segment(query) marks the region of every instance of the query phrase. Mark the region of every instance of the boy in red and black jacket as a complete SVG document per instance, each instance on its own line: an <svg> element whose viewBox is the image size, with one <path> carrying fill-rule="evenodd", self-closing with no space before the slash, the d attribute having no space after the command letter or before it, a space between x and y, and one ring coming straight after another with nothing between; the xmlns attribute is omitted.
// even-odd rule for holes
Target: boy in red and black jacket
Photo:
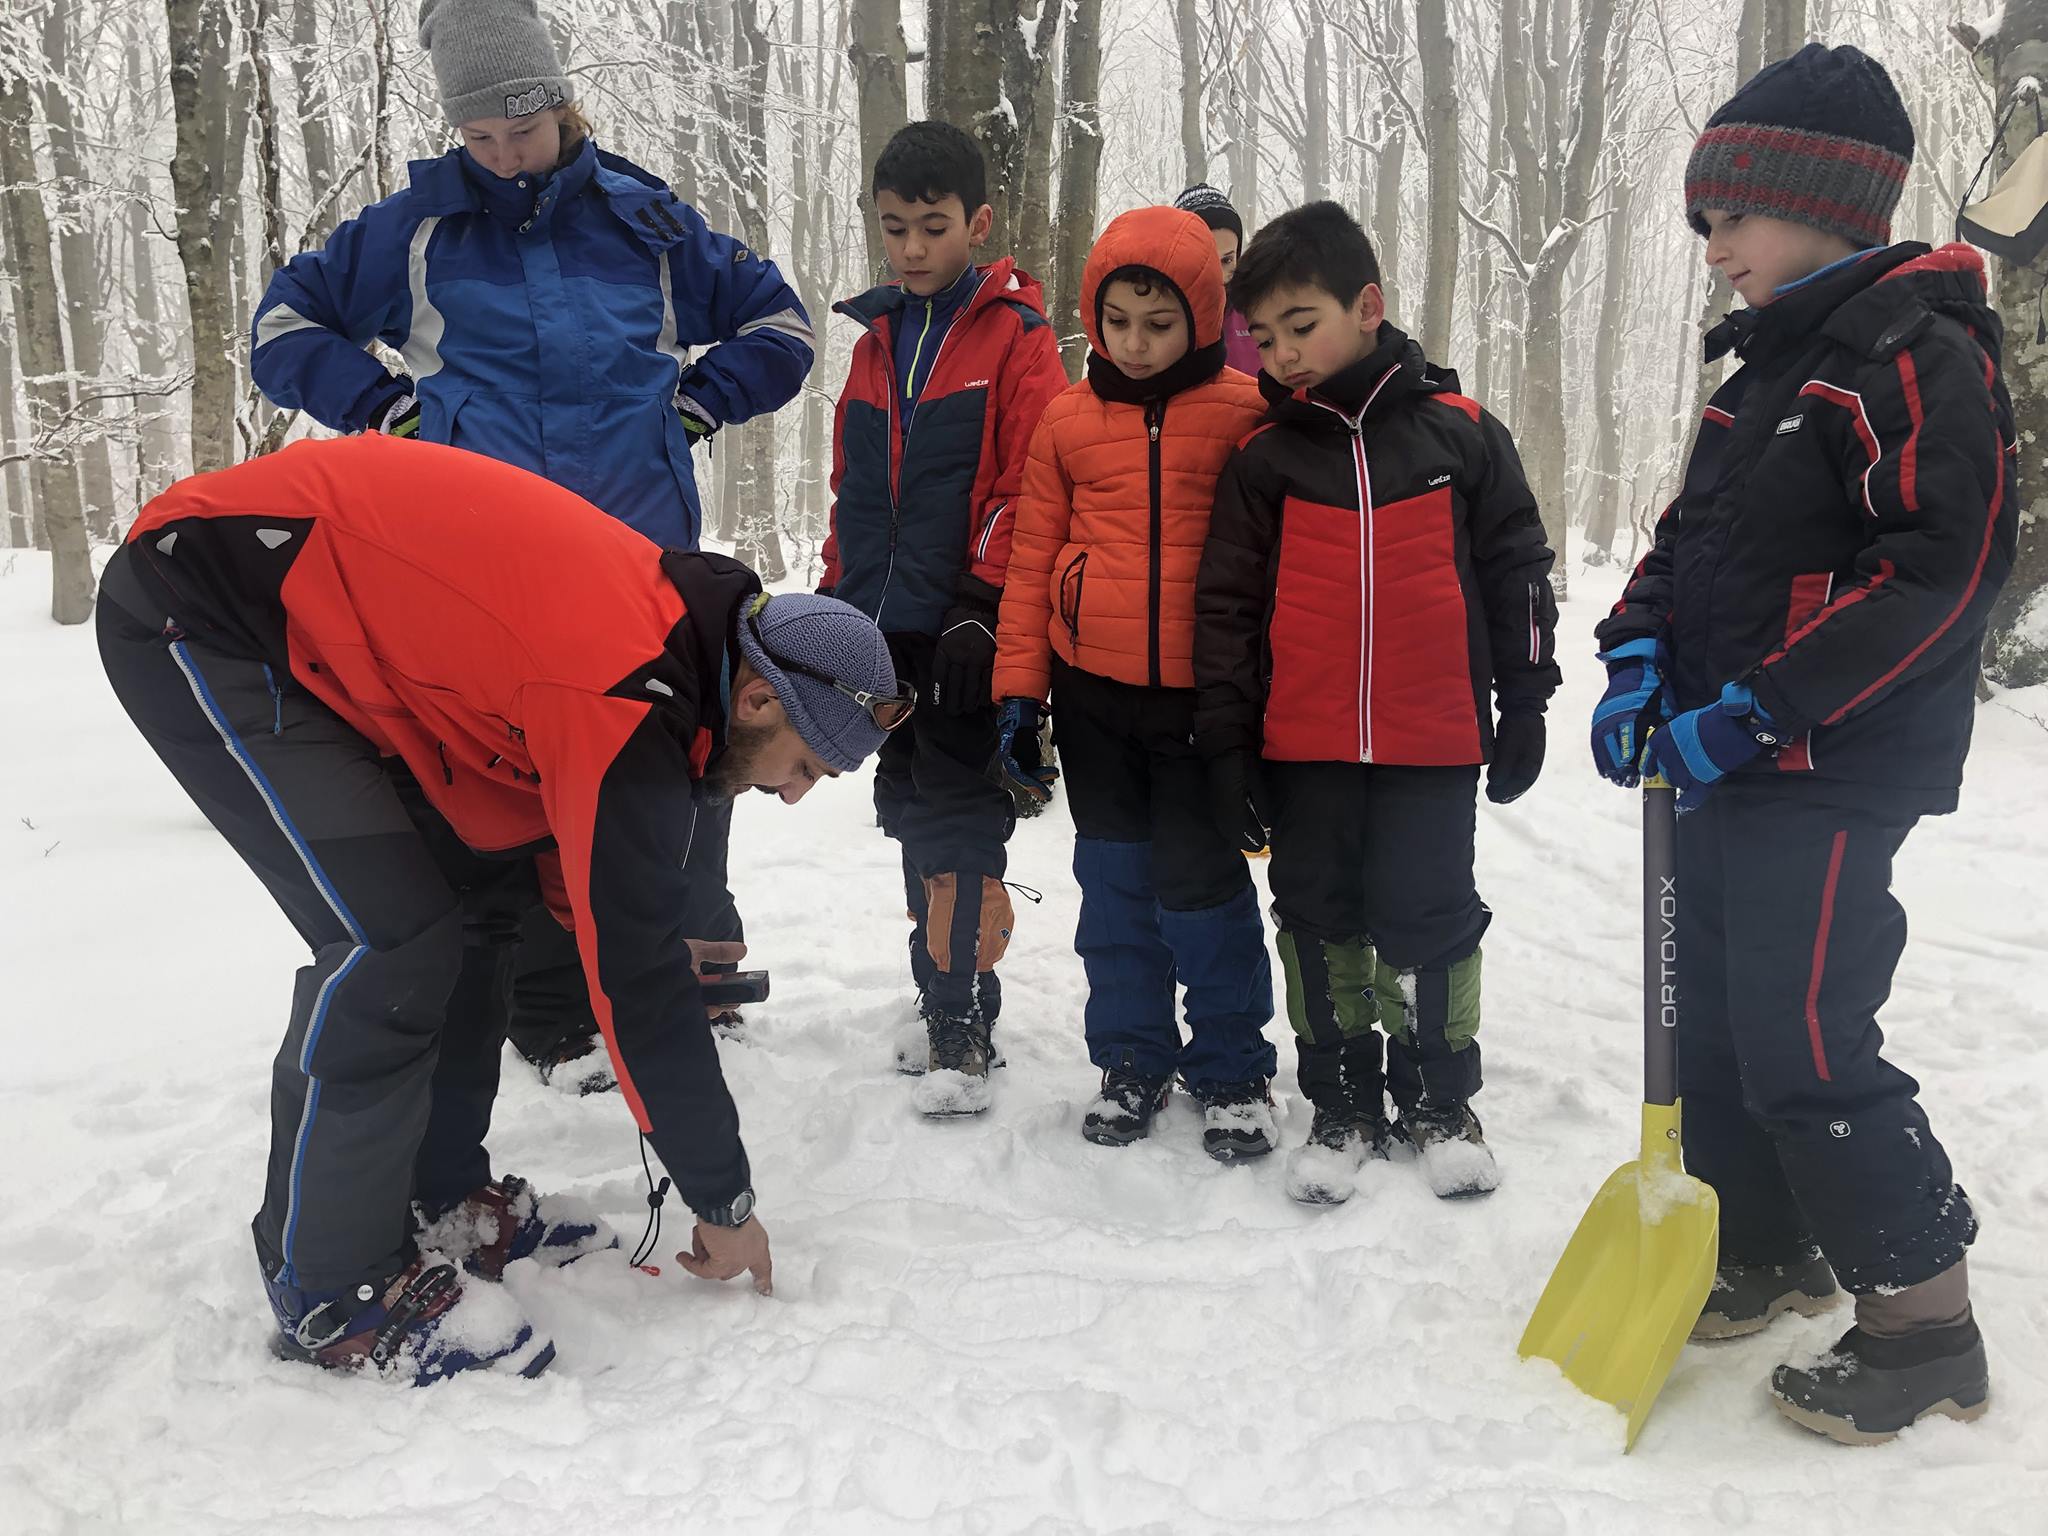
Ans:
<svg viewBox="0 0 2048 1536"><path fill-rule="evenodd" d="M821 588L864 611L885 631L899 676L914 684L924 705L878 757L874 793L881 827L902 846L912 968L926 1031L924 1050L898 1052L899 1067L924 1075L915 1098L928 1114L973 1113L988 1106L989 1033L1001 1005L996 970L1014 921L1002 880L1015 809L991 766L998 754L997 711L991 696L997 615L1013 531L1010 503L1018 491L1032 434L1045 405L1068 384L1038 285L1007 258L979 266L972 259L993 225L980 152L969 136L945 123L916 122L898 131L878 158L870 183L886 252L898 279L834 306L864 326L836 412L831 526Z"/></svg>
<svg viewBox="0 0 2048 1536"><path fill-rule="evenodd" d="M1661 517L1654 544L1598 634L1611 683L1592 720L1595 766L1619 784L1655 769L1679 788L1679 1072L1685 1163L1720 1196L1720 1271L1696 1338L1755 1333L1783 1310L1821 1311L1846 1287L1858 1321L1821 1366L1777 1369L1771 1390L1788 1416L1842 1440L1884 1439L1926 1411L1973 1418L1987 1402L1986 1359L1970 1305L1964 1256L1977 1222L1905 1073L1884 1059L1876 1017L1905 942L1905 915L1889 891L1893 858L1920 816L1954 810L1970 736L1987 614L2012 565L2016 535L2013 426L1981 258L1965 245L1886 244L1915 143L1910 120L1884 68L1855 49L1812 46L1758 74L1708 122L1686 169L1687 216L1746 304L1708 336L1710 359L1734 351L1743 364L1708 403L1678 497Z"/></svg>
<svg viewBox="0 0 2048 1536"><path fill-rule="evenodd" d="M1492 916L1477 894L1473 871L1478 765L1489 762L1488 798L1505 804L1533 785L1543 760L1545 704L1560 680L1553 656L1552 554L1508 432L1385 318L1376 259L1364 231L1334 202L1296 208L1263 228L1242 256L1230 290L1260 348L1269 413L1225 467L1197 584L1196 730L1221 815L1251 850L1271 842L1270 878L1303 1090L1316 1107L1309 1143L1290 1163L1289 1192L1309 1201L1344 1199L1358 1164L1400 1134L1417 1144L1435 1192L1447 1196L1488 1192L1499 1178L1468 1101L1479 1086L1480 940ZM1401 1124L1384 1117L1389 1087ZM1381 1027L1393 1044L1383 1068Z"/></svg>

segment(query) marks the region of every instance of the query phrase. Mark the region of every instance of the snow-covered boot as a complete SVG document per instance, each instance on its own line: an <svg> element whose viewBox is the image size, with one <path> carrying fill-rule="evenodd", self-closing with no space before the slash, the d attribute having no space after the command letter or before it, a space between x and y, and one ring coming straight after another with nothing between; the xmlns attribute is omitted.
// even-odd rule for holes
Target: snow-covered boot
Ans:
<svg viewBox="0 0 2048 1536"><path fill-rule="evenodd" d="M1784 1264L1721 1263L1717 1268L1711 1293L1690 1335L1695 1342L1729 1339L1757 1333L1787 1310L1805 1316L1816 1316L1834 1306L1840 1294L1832 1269L1817 1248L1809 1246L1804 1254Z"/></svg>
<svg viewBox="0 0 2048 1536"><path fill-rule="evenodd" d="M1486 1144L1480 1122L1467 1103L1461 1101L1439 1102L1425 1099L1401 1114L1400 1129L1417 1150L1426 1180L1439 1198L1463 1198L1491 1193L1501 1179L1494 1157Z"/></svg>
<svg viewBox="0 0 2048 1536"><path fill-rule="evenodd" d="M1935 1414L1966 1421L1978 1418L1989 1408L1988 1369L1982 1337L1968 1310L1959 1322L1896 1336L1873 1335L1859 1325L1845 1332L1829 1353L1809 1367L1778 1366L1770 1380L1773 1400L1787 1418L1845 1444L1881 1444L1924 1416Z"/></svg>
<svg viewBox="0 0 2048 1536"><path fill-rule="evenodd" d="M1264 1079L1234 1084L1206 1084L1189 1090L1204 1110L1203 1146L1208 1155L1221 1162L1239 1162L1263 1156L1271 1152L1279 1140L1269 1082Z"/></svg>
<svg viewBox="0 0 2048 1536"><path fill-rule="evenodd" d="M1081 1132L1088 1141L1105 1146L1122 1146L1148 1136L1155 1118L1167 1103L1171 1089L1171 1079L1148 1079L1111 1069L1104 1071L1099 1095L1085 1113Z"/></svg>
<svg viewBox="0 0 2048 1536"><path fill-rule="evenodd" d="M468 1370L499 1369L527 1377L538 1376L555 1358L554 1342L536 1333L508 1291L491 1285L467 1286L458 1270L435 1253L423 1253L388 1282L332 1291L306 1291L266 1276L266 1287L278 1324L271 1350L280 1358L347 1373L366 1371L403 1384L427 1385Z"/></svg>
<svg viewBox="0 0 2048 1536"><path fill-rule="evenodd" d="M609 1054L599 1036L573 1035L532 1063L544 1085L571 1096L584 1096L615 1091L618 1085Z"/></svg>
<svg viewBox="0 0 2048 1536"><path fill-rule="evenodd" d="M933 1011L927 1014L928 1054L925 1072L912 1087L913 1103L920 1112L934 1118L976 1114L986 1110L992 1101L989 1079L991 1047L989 1026L979 1018L978 1010L971 1010L966 1017L953 1017Z"/></svg>
<svg viewBox="0 0 2048 1536"><path fill-rule="evenodd" d="M423 1251L437 1252L483 1280L500 1280L508 1263L531 1257L544 1268L560 1267L595 1252L618 1248L618 1235L586 1204L569 1196L537 1194L525 1180L509 1174L485 1185L453 1205L433 1214L415 1207L420 1223L418 1242Z"/></svg>
<svg viewBox="0 0 2048 1536"><path fill-rule="evenodd" d="M1316 1109L1307 1141L1289 1155L1285 1182L1289 1196L1309 1204L1341 1204L1356 1191L1355 1176L1369 1158L1387 1158L1400 1133L1385 1115L1343 1107Z"/></svg>

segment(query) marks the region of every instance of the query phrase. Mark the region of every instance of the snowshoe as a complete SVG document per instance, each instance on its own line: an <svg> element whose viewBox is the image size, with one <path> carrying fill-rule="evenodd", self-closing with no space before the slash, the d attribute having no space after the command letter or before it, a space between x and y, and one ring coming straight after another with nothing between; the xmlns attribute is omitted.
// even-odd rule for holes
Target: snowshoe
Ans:
<svg viewBox="0 0 2048 1536"><path fill-rule="evenodd" d="M1289 1155L1286 1177L1287 1192L1292 1199L1311 1204L1342 1204L1355 1192L1355 1175L1370 1157L1387 1158L1397 1133L1385 1116L1349 1108L1317 1108L1306 1143Z"/></svg>
<svg viewBox="0 0 2048 1536"><path fill-rule="evenodd" d="M912 1099L917 1109L928 1117L943 1118L976 1114L985 1111L992 1101L989 1079L991 1049L989 1027L976 1017L956 1018L933 1014L927 1019L928 1051L925 1072L912 1087Z"/></svg>
<svg viewBox="0 0 2048 1536"><path fill-rule="evenodd" d="M368 1284L339 1291L309 1292L266 1278L278 1329L271 1346L276 1357L346 1373L369 1371L388 1380L418 1386L429 1385L468 1370L501 1369L525 1377L539 1376L555 1358L554 1342L536 1334L509 1293L496 1286L466 1286L458 1270L435 1253L423 1253L383 1286Z"/></svg>
<svg viewBox="0 0 2048 1536"><path fill-rule="evenodd" d="M1988 1407L1988 1368L1982 1337L1969 1313L1958 1322L1898 1336L1876 1335L1852 1326L1828 1353L1810 1367L1778 1366L1773 1373L1770 1390L1775 1404L1789 1419L1844 1444L1881 1444L1921 1418L1935 1413L1966 1422L1981 1417Z"/></svg>
<svg viewBox="0 0 2048 1536"><path fill-rule="evenodd" d="M1278 1132L1268 1080L1261 1079L1238 1084L1216 1084L1190 1090L1204 1111L1203 1147L1207 1155L1225 1163L1245 1161L1269 1154L1277 1144Z"/></svg>
<svg viewBox="0 0 2048 1536"><path fill-rule="evenodd" d="M1165 1107L1171 1092L1171 1079L1147 1079L1112 1069L1104 1071L1099 1095L1085 1113L1081 1132L1089 1142L1106 1146L1123 1146L1149 1135L1155 1116Z"/></svg>
<svg viewBox="0 0 2048 1536"><path fill-rule="evenodd" d="M432 1217L416 1206L420 1227L417 1239L422 1250L436 1252L485 1280L501 1280L507 1264L530 1257L546 1268L560 1267L595 1252L618 1248L618 1235L583 1202L561 1195L538 1195L524 1179L509 1175L489 1183Z"/></svg>
<svg viewBox="0 0 2048 1536"><path fill-rule="evenodd" d="M1500 1183L1498 1166L1484 1139L1481 1124L1467 1103L1460 1101L1433 1103L1426 1100L1402 1113L1400 1130L1415 1147L1427 1181L1437 1197L1449 1199L1473 1197L1491 1193Z"/></svg>
<svg viewBox="0 0 2048 1536"><path fill-rule="evenodd" d="M1809 1248L1803 1257L1783 1265L1719 1264L1708 1300L1689 1337L1696 1341L1731 1339L1757 1333L1782 1313L1790 1311L1814 1317L1835 1305L1840 1294L1832 1270L1816 1248Z"/></svg>

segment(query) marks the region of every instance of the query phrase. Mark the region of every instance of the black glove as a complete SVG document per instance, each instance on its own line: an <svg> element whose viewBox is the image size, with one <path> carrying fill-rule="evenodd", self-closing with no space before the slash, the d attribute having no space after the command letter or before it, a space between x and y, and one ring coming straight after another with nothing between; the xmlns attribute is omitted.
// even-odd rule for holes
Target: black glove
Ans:
<svg viewBox="0 0 2048 1536"><path fill-rule="evenodd" d="M1506 804L1512 802L1533 786L1540 774L1545 756L1546 735L1545 718L1540 713L1517 712L1502 715L1497 725L1493 752L1487 775L1486 796L1494 804Z"/></svg>
<svg viewBox="0 0 2048 1536"><path fill-rule="evenodd" d="M1266 809L1265 786L1257 757L1249 751L1234 751L1209 759L1207 770L1213 812L1220 828L1240 851L1253 854L1268 848L1270 840L1270 819Z"/></svg>
<svg viewBox="0 0 2048 1536"><path fill-rule="evenodd" d="M997 610L1000 597L999 590L971 576L963 579L955 604L944 617L933 661L932 704L950 715L963 715L992 705L992 676L996 653Z"/></svg>

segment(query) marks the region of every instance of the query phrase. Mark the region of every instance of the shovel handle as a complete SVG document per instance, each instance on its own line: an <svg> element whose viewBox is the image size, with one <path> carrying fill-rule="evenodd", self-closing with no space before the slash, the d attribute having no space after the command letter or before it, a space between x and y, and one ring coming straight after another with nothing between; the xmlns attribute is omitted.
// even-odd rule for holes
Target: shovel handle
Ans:
<svg viewBox="0 0 2048 1536"><path fill-rule="evenodd" d="M1678 946L1678 899L1676 840L1676 792L1661 777L1645 780L1643 796L1644 1074L1646 1104L1669 1106L1677 1100Z"/></svg>

